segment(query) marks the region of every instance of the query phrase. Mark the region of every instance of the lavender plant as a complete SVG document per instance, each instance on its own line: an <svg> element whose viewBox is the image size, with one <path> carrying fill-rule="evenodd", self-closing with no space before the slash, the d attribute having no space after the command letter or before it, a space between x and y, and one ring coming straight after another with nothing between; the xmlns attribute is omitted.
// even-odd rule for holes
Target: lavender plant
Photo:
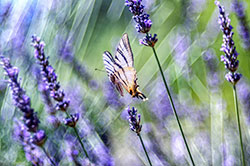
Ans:
<svg viewBox="0 0 250 166"><path fill-rule="evenodd" d="M239 65L239 61L237 59L238 54L236 50L236 47L233 40L233 34L232 30L233 28L231 24L230 25L231 21L225 13L224 7L220 5L220 1L215 1L215 4L218 6L219 10L219 18L218 22L220 26L220 28L223 33L223 43L221 49L224 53L225 54L221 56L221 61L223 61L228 72L225 76L226 80L232 84L233 88L234 97L235 111L236 111L238 127L240 140L241 150L242 162L243 166L245 166L245 159L243 145L241 129L241 128L238 105L236 88L236 84L240 79L242 75L241 74L236 72L236 69L237 71Z"/></svg>
<svg viewBox="0 0 250 166"><path fill-rule="evenodd" d="M168 95L171 105L172 109L174 113L180 130L183 138L191 161L193 165L195 165L194 161L186 140L178 115L169 89L159 60L155 49L155 45L158 40L156 34L153 35L148 33L150 30L152 25L152 21L149 18L149 14L148 14L144 11L144 7L142 4L142 0L125 0L125 5L129 7L129 11L133 14L133 17L132 17L136 23L136 28L139 33L143 33L147 35L142 39L140 40L140 44L151 47L153 52L158 66Z"/></svg>
<svg viewBox="0 0 250 166"><path fill-rule="evenodd" d="M45 56L44 49L45 44L44 42L40 40L40 38L34 35L33 37L32 35L32 45L34 46L35 50L34 54L38 64L40 65L41 69L41 74L47 90L49 90L50 94L50 95L56 102L57 103L55 109L58 110L63 111L66 115L67 116L64 120L65 125L66 125L73 128L78 140L79 141L84 152L87 158L89 158L89 156L85 148L77 130L76 125L77 122L79 118L79 114L74 115L70 115L67 111L67 109L70 103L70 100L66 99L65 100L65 95L64 91L60 88L60 84L57 80L57 76L53 67L49 64L48 57Z"/></svg>
<svg viewBox="0 0 250 166"><path fill-rule="evenodd" d="M136 108L132 107L132 108L131 110L128 106L128 119L130 127L131 130L136 133L139 138L145 153L147 158L150 165L151 166L152 166L152 164L146 149L142 138L140 134L142 126L140 123L140 119L141 115L139 113L137 116L137 112ZM137 118L138 116L138 120Z"/></svg>
<svg viewBox="0 0 250 166"><path fill-rule="evenodd" d="M19 69L17 67L13 67L10 63L9 59L6 58L2 56L0 57L2 66L5 71L5 75L9 78L8 82L12 93L13 101L15 106L20 109L23 114L22 120L25 126L24 128L19 122L19 128L20 130L15 132L19 132L19 136L24 148L28 147L34 149L33 146L36 145L42 148L45 154L46 154L52 165L56 165L47 153L44 148L43 145L46 139L46 135L44 131L42 130L38 130L38 127L40 122L37 116L37 115L31 107L30 98L26 95L25 91L21 88L20 83L18 80ZM32 162L35 165L39 165L41 164L39 160L33 160L33 158L28 155L26 155L27 160ZM31 151L27 151L27 153L31 153ZM30 139L27 139L29 135Z"/></svg>
<svg viewBox="0 0 250 166"><path fill-rule="evenodd" d="M27 126L26 126L20 121L16 120L16 121L14 129L14 135L16 139L20 142L24 150L26 158L29 161L34 165L40 165L38 166L44 165L43 158L43 157L39 150L31 143L29 139L31 135L31 134L28 130Z"/></svg>
<svg viewBox="0 0 250 166"><path fill-rule="evenodd" d="M250 35L249 28L246 15L244 5L243 7L243 2L241 2L238 0L233 0L232 7L232 8L234 11L237 17L239 22L239 26L237 27L239 27L238 31L242 40L243 40L243 46L247 49L249 49L250 47Z"/></svg>
<svg viewBox="0 0 250 166"><path fill-rule="evenodd" d="M96 81L94 80L89 72L85 66L79 63L79 61L74 57L74 53L72 47L69 43L70 42L66 41L60 46L61 48L59 50L59 57L66 62L72 65L73 68L77 73L80 77L81 78L88 83L89 87L90 87L94 90L96 90L98 89L98 85ZM60 42L61 43L61 39Z"/></svg>

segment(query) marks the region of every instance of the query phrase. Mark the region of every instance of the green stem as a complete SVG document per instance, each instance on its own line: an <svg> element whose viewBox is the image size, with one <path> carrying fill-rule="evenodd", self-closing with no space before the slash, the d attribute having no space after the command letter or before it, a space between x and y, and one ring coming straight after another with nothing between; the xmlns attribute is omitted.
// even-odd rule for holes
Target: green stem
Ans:
<svg viewBox="0 0 250 166"><path fill-rule="evenodd" d="M90 159L88 154L83 144L83 142L82 142L78 132L76 128L77 127L73 127L75 133L79 142L80 142L82 148L87 158ZM70 116L66 110L65 112L67 115L67 117L71 117Z"/></svg>
<svg viewBox="0 0 250 166"><path fill-rule="evenodd" d="M150 165L151 166L152 166L152 164L146 149L143 141L141 137L140 133L137 134L140 139L142 145L147 158Z"/></svg>
<svg viewBox="0 0 250 166"><path fill-rule="evenodd" d="M159 68L164 84L167 91L167 92L171 105L173 111L175 116L180 130L185 144L187 150L190 158L193 165L194 166L195 166L195 164L192 157L191 153L186 140L182 127L180 122L178 116L175 106L173 102L172 95L171 97L170 91L167 84L165 77L163 73L162 67L161 66L156 52L154 47L152 47L153 52ZM148 34L147 35L148 37Z"/></svg>
<svg viewBox="0 0 250 166"><path fill-rule="evenodd" d="M237 86L233 85L234 101L236 114L237 116L238 130L239 130L240 142L241 146L242 160L243 166L247 165L245 163L245 159L243 147L242 135L241 130L240 119L238 106L237 95L236 87Z"/></svg>
<svg viewBox="0 0 250 166"><path fill-rule="evenodd" d="M41 146L41 148L46 155L49 160L53 166L57 166L56 165L53 160L52 160L47 152L43 146Z"/></svg>

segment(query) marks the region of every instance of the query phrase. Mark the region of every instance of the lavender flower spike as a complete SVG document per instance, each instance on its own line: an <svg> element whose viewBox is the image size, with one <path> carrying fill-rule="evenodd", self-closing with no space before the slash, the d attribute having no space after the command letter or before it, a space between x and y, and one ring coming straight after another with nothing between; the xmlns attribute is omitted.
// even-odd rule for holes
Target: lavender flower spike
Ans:
<svg viewBox="0 0 250 166"><path fill-rule="evenodd" d="M17 120L15 120L14 133L15 138L22 144L23 148L25 153L26 159L32 163L32 165L37 165L41 166L44 165L44 161L43 163L44 158L43 156L33 144L31 144L30 137L31 137L31 133L29 132L27 127L24 124Z"/></svg>
<svg viewBox="0 0 250 166"><path fill-rule="evenodd" d="M70 102L69 100L65 100L64 97L65 96L64 91L60 89L60 84L57 80L57 76L55 72L55 71L51 65L49 65L48 57L45 56L44 51L44 46L45 46L44 42L40 40L40 38L34 35L32 37L32 45L34 46L35 50L35 57L38 61L41 67L41 73L43 77L43 79L46 85L46 88L50 91L50 95L53 99L57 101L56 110L66 111L68 107Z"/></svg>
<svg viewBox="0 0 250 166"><path fill-rule="evenodd" d="M30 98L26 95L24 90L22 89L18 80L18 76L19 72L18 68L12 66L10 63L9 59L5 58L2 55L0 58L1 59L1 63L5 71L5 75L9 78L8 82L11 89L13 99L15 106L19 108L24 114L23 119L24 123L28 129L28 131L35 132L37 131L38 125L40 122L38 118L37 117L36 113L34 113L34 111L31 107Z"/></svg>
<svg viewBox="0 0 250 166"><path fill-rule="evenodd" d="M144 11L144 7L142 4L142 0L125 0L125 5L129 7L129 11L133 14L133 17L132 17L137 24L136 23L136 28L139 33L146 33L147 35L147 36L140 41L140 44L146 45L147 46L154 47L154 45L157 41L158 39L155 37L158 35L154 34L153 38L152 35L148 35L148 32L150 31L152 25L152 21L149 18L150 15L148 14Z"/></svg>
<svg viewBox="0 0 250 166"><path fill-rule="evenodd" d="M132 107L132 111L129 107L128 110L128 114L129 114L128 118L130 126L130 129L138 134L140 133L142 126L141 124L140 126L140 114L138 114L138 121L137 118L137 112L136 108Z"/></svg>
<svg viewBox="0 0 250 166"><path fill-rule="evenodd" d="M234 42L232 38L234 33L232 31L233 28L230 23L231 21L225 13L224 8L225 7L221 6L219 1L215 1L215 3L218 7L219 9L219 13L220 13L218 22L223 33L223 43L221 49L225 54L224 57L222 54L221 59L221 61L223 61L225 65L225 69L226 67L229 71L226 75L225 77L227 80L228 81L234 85L240 80L241 76L241 74L236 72L236 71L238 68L239 62L237 59L238 54L236 50L236 48Z"/></svg>

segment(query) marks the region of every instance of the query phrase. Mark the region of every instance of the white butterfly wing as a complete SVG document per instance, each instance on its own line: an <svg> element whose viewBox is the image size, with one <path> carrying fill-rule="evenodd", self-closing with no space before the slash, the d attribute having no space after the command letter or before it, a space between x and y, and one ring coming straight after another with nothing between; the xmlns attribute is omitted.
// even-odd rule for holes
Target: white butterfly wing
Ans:
<svg viewBox="0 0 250 166"><path fill-rule="evenodd" d="M112 75L115 71L114 64L115 62L111 54L107 51L106 50L103 54L103 60L105 68L108 74L108 76Z"/></svg>
<svg viewBox="0 0 250 166"><path fill-rule="evenodd" d="M118 68L122 68L118 66L120 65L115 63L117 62L115 62L113 56L107 51L106 50L103 54L103 60L105 68L108 74L110 80L116 87L116 88L121 95L122 96L123 96L123 92L121 84L120 79L116 74L117 73L116 71L120 69Z"/></svg>
<svg viewBox="0 0 250 166"><path fill-rule="evenodd" d="M130 45L128 37L129 36L125 33L121 39L117 47L116 51L115 60L116 64L119 64L122 68L129 67L134 67L134 62L133 55Z"/></svg>

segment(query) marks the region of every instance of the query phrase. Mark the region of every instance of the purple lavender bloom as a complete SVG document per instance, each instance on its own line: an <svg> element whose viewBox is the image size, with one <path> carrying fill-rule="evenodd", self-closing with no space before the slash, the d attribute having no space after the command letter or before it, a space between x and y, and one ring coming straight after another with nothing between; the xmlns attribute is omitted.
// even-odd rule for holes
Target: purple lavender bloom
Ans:
<svg viewBox="0 0 250 166"><path fill-rule="evenodd" d="M12 5L9 1L9 3L3 4L5 5L1 4L0 9L0 25L2 26L5 21L6 21L8 17L11 12L12 8L11 4Z"/></svg>
<svg viewBox="0 0 250 166"><path fill-rule="evenodd" d="M74 52L72 46L68 43L70 42L65 41L60 47L59 52L58 50L60 58L71 65L74 70L79 74L80 78L81 78L89 84L89 88L90 86L93 90L97 90L98 89L98 85L96 81L92 79L92 77L85 66L78 61L74 56ZM61 44L61 39L60 42Z"/></svg>
<svg viewBox="0 0 250 166"><path fill-rule="evenodd" d="M42 130L37 131L35 134L34 134L30 140L30 142L37 145L38 146L42 146L46 140L46 135L44 131Z"/></svg>
<svg viewBox="0 0 250 166"><path fill-rule="evenodd" d="M223 33L223 42L221 50L222 51L226 54L223 56L222 54L221 59L221 61L223 61L225 65L225 69L226 68L230 71L226 74L225 78L231 83L235 85L240 79L241 78L241 74L240 73L236 73L236 71L238 68L239 62L237 59L238 54L235 47L234 42L232 38L234 33L232 31L233 28L230 23L231 21L225 13L224 7L220 5L220 3L219 1L215 1L215 3L218 7L219 9L219 13L220 13L218 22Z"/></svg>
<svg viewBox="0 0 250 166"><path fill-rule="evenodd" d="M142 126L141 124L140 126L140 114L138 114L138 121L137 118L137 112L136 108L132 107L132 109L130 109L129 106L127 110L129 115L128 117L130 128L130 129L138 134L140 133Z"/></svg>
<svg viewBox="0 0 250 166"><path fill-rule="evenodd" d="M90 155L94 158L93 160L96 165L107 166L112 166L114 165L114 161L111 155L110 154L109 150L103 143L99 142L98 143L98 144L94 146L92 153L94 154Z"/></svg>
<svg viewBox="0 0 250 166"><path fill-rule="evenodd" d="M77 122L79 119L79 115L78 113L71 115L69 115L71 116L64 119L64 124L71 127L75 127Z"/></svg>
<svg viewBox="0 0 250 166"><path fill-rule="evenodd" d="M137 23L136 28L138 32L143 33L148 33L151 28L152 23L150 19L148 14L144 12L144 6L141 4L142 0L125 0L125 5L129 7L130 12L134 15L133 18L136 23Z"/></svg>
<svg viewBox="0 0 250 166"><path fill-rule="evenodd" d="M239 27L238 31L243 41L243 44L245 48L249 49L250 47L250 36L249 29L246 16L245 11L245 9L243 5L243 2L239 2L238 0L233 0L232 7L232 8L234 11L239 21Z"/></svg>
<svg viewBox="0 0 250 166"><path fill-rule="evenodd" d="M121 108L124 105L119 98L119 96L117 92L114 87L110 81L106 81L104 84L103 89L104 99L105 97L106 101L108 104L109 105L114 108L117 109Z"/></svg>
<svg viewBox="0 0 250 166"><path fill-rule="evenodd" d="M17 119L15 125L14 130L14 135L17 139L22 145L25 153L26 159L32 163L32 164L36 166L40 166L44 165L43 159L44 161L44 156L42 154L30 141L31 133L29 132L27 127L19 121Z"/></svg>
<svg viewBox="0 0 250 166"><path fill-rule="evenodd" d="M155 33L153 37L150 33L147 37L146 35L143 39L140 39L140 44L151 47L155 47L154 46L158 40L156 37L157 37L157 36Z"/></svg>
<svg viewBox="0 0 250 166"><path fill-rule="evenodd" d="M71 140L67 140L65 141L66 145L66 149L65 147L66 151L64 152L66 152L66 156L69 158L70 162L75 162L73 163L77 166L81 166L84 161L83 162L79 161L78 157L79 153L79 152L75 143L73 143L75 142Z"/></svg>
<svg viewBox="0 0 250 166"><path fill-rule="evenodd" d="M10 63L9 59L5 58L2 56L0 58L2 62L1 63L5 71L5 75L9 78L8 82L12 92L12 95L15 106L17 107L24 113L23 120L25 124L28 128L28 130L32 132L36 132L38 127L38 125L40 122L36 114L32 108L31 109L30 98L24 93L26 92L22 89L18 80L18 76L19 72L18 68L12 66Z"/></svg>
<svg viewBox="0 0 250 166"><path fill-rule="evenodd" d="M46 84L46 88L50 91L50 95L53 99L57 101L56 108L56 110L66 111L68 107L70 102L69 100L65 100L64 97L65 96L64 91L60 89L60 84L57 80L57 76L55 72L55 71L51 65L49 65L48 57L45 56L44 51L44 46L45 46L44 42L40 40L40 38L34 35L33 37L32 35L32 45L34 46L35 50L35 57L38 61L41 67L41 75L43 76L43 80L45 83Z"/></svg>
<svg viewBox="0 0 250 166"><path fill-rule="evenodd" d="M155 37L157 36L155 33L153 37L150 33L149 35L148 33L150 30L152 25L152 21L149 18L150 15L145 12L144 9L144 5L142 5L142 0L125 0L125 5L129 7L129 11L133 14L133 17L132 17L137 24L136 23L136 28L139 33L144 33L148 34L144 38L140 40L140 44L146 45L147 46L154 47L154 46L158 39Z"/></svg>
<svg viewBox="0 0 250 166"><path fill-rule="evenodd" d="M238 84L238 93L240 100L238 101L242 102L244 111L245 111L245 113L248 124L250 124L250 101L249 103L250 99L250 89L249 82L246 82L243 78L243 81Z"/></svg>

